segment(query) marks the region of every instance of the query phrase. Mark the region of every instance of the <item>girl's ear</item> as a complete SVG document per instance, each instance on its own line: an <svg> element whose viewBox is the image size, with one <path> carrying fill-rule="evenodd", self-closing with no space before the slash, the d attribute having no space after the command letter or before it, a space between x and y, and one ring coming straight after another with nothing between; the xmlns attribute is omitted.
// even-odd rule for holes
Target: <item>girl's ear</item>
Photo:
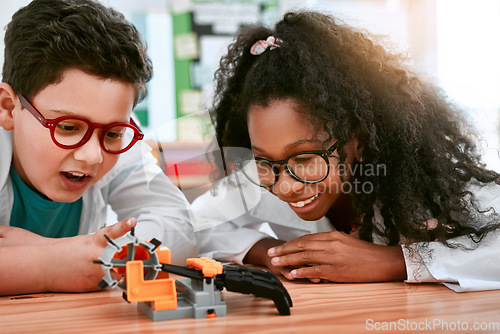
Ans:
<svg viewBox="0 0 500 334"><path fill-rule="evenodd" d="M20 100L18 100L17 95L9 84L5 83L0 83L0 126L6 130L13 130L14 126L13 112L16 107L16 102Z"/></svg>

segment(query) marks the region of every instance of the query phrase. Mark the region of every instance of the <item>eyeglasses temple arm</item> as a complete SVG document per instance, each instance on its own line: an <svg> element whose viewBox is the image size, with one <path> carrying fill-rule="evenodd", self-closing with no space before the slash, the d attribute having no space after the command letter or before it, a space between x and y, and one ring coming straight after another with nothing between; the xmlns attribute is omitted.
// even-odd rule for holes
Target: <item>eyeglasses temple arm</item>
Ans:
<svg viewBox="0 0 500 334"><path fill-rule="evenodd" d="M18 96L21 102L22 106L28 110L43 126L46 126L46 120L43 116L28 100L23 94L18 93Z"/></svg>
<svg viewBox="0 0 500 334"><path fill-rule="evenodd" d="M133 119L131 116L130 120L130 124L136 127L139 132L139 137L142 139L144 135L141 129L140 128Z"/></svg>
<svg viewBox="0 0 500 334"><path fill-rule="evenodd" d="M330 157L337 148L338 144L337 140L326 152L328 153L328 157L329 155Z"/></svg>

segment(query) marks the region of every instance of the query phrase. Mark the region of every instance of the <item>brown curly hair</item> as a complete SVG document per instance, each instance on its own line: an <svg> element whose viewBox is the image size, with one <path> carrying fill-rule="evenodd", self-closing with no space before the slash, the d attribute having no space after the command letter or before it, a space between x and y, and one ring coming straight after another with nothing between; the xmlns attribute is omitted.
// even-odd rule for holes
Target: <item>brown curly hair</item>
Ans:
<svg viewBox="0 0 500 334"><path fill-rule="evenodd" d="M265 106L275 99L293 98L314 124L321 124L330 137L338 141L341 162L347 156L343 148L357 130L365 146L362 163L387 166L385 175L352 175L353 179L374 184L374 191L368 194L351 194L356 213L361 217L359 229L361 238L371 242L373 232L387 239L390 246L405 241L444 241L456 236L469 235L476 243L488 232L498 227L498 215L493 210L483 211L474 204L474 194L467 190L471 182L500 184L499 174L485 168L473 140L473 130L466 122L461 110L448 101L441 90L418 77L409 67L406 56L389 49L375 37L322 13L301 11L287 13L273 28L257 25L247 26L241 30L223 58L216 73L216 90L214 107L211 111L219 147L250 147L247 125L247 113L251 105ZM265 40L269 35L282 40L282 46L257 56L250 53L251 46L258 40ZM374 207L379 207L385 226L382 230L373 224ZM438 221L431 228L425 223L433 218ZM215 176L220 177L223 172L220 167Z"/></svg>

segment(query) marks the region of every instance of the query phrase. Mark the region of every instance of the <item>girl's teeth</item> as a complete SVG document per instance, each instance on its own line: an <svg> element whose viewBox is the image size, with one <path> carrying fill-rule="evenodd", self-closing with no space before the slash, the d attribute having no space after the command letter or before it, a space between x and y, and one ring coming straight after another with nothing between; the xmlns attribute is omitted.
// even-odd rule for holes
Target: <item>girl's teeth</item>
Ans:
<svg viewBox="0 0 500 334"><path fill-rule="evenodd" d="M300 201L295 203L290 202L290 205L294 206L292 207L296 207L300 208L303 207L308 204L310 203L318 197L318 194L314 195L316 196L311 197L311 198L304 201Z"/></svg>

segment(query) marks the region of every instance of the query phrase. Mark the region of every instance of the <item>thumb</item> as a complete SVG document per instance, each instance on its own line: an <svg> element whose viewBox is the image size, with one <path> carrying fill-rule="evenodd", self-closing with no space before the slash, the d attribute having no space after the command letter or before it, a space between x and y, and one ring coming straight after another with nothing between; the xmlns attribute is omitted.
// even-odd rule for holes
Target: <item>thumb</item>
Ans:
<svg viewBox="0 0 500 334"><path fill-rule="evenodd" d="M129 232L131 228L136 226L137 222L138 221L134 218L129 218L129 219L119 222L110 226L108 226L100 230L99 233L100 234L104 235L105 234L111 239L115 239L120 237L124 235L128 232Z"/></svg>

